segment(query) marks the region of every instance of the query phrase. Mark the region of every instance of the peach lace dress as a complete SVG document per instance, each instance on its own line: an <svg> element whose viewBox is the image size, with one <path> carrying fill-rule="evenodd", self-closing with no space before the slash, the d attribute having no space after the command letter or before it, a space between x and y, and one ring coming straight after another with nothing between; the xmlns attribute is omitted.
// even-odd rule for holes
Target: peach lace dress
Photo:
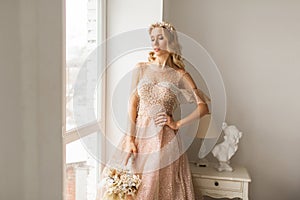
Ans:
<svg viewBox="0 0 300 200"><path fill-rule="evenodd" d="M156 114L160 112L165 112L172 117L175 109L182 103L193 103L197 104L206 102L208 98L199 90L191 87L185 75L190 75L185 71L174 70L173 68L166 66L163 69L154 64L144 63L143 65L136 68L133 79L133 90L132 94L138 96L139 102L137 111L135 139L138 151L137 157L131 165L133 171L141 176L142 182L134 199L141 200L195 200L193 188L192 180L187 157L182 146L181 138L178 133L166 125L162 126L156 125L154 121ZM111 165L124 162L125 155L123 151L118 151L115 156L111 160ZM120 150L125 146L124 141L120 145ZM106 188L101 188L102 194Z"/></svg>

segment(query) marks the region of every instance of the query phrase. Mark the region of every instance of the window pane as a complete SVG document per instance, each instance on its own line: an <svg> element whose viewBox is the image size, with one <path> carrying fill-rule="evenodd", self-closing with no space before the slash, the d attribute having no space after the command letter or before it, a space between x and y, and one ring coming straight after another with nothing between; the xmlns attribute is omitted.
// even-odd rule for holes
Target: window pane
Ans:
<svg viewBox="0 0 300 200"><path fill-rule="evenodd" d="M97 33L98 17L97 8L98 4L98 0L66 0L66 63L67 67L66 72L66 131L71 130L77 126L81 126L95 120L95 114L97 119L99 118L98 113L100 112L98 108L100 104L99 94L94 94L94 90L97 83L97 75L98 71L96 61L90 59L90 54L95 51L98 41L98 31ZM78 101L74 101L74 90L78 97ZM91 97L91 92L94 95ZM97 92L101 92L98 89ZM92 112L93 116L90 116ZM76 106L73 105L75 102ZM77 111L74 110L76 107Z"/></svg>
<svg viewBox="0 0 300 200"><path fill-rule="evenodd" d="M66 200L95 200L96 196L97 188L98 166L98 162L94 158L92 151L95 151L91 147L97 148L96 143L97 139L95 139L98 134L94 133L81 139L73 142L66 145L66 178Z"/></svg>

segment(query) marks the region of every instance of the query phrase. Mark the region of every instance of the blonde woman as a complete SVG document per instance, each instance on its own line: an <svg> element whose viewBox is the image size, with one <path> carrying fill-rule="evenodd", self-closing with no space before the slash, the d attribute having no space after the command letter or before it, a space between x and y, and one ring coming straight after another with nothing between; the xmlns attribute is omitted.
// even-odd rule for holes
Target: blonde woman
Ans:
<svg viewBox="0 0 300 200"><path fill-rule="evenodd" d="M148 62L139 63L137 64L132 82L132 91L129 103L129 117L131 122L129 127L128 134L123 140L123 160L125 165L130 163L135 172L141 176L141 183L135 195L130 197L130 199L145 200L193 200L195 199L189 166L187 157L181 148L181 143L177 133L180 128L203 116L208 113L207 98L198 89L190 74L185 70L177 34L175 29L171 24L164 22L161 22L150 25L149 32L153 50L149 54ZM174 109L183 101L192 102L196 104L195 110L188 115L176 121L173 115ZM128 161L132 158L131 162Z"/></svg>

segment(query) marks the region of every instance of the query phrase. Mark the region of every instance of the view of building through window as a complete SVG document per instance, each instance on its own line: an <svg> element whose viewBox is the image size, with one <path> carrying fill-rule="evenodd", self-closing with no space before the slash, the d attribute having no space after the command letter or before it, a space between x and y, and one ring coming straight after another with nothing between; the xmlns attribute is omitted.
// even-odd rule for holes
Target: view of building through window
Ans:
<svg viewBox="0 0 300 200"><path fill-rule="evenodd" d="M89 55L97 46L97 0L66 0L66 62L67 66L66 73L66 131L70 130L75 127L75 123L73 117L73 103L74 85L78 74ZM88 78L91 76L87 70L86 80L82 80L88 82ZM89 108L83 107L89 104L83 102L81 106L85 109Z"/></svg>
<svg viewBox="0 0 300 200"><path fill-rule="evenodd" d="M98 165L96 160L89 154L79 139L75 141L70 143L66 145L66 175L66 182L65 180L66 188L66 200L95 200L96 197ZM93 134L91 135L85 137L93 138Z"/></svg>
<svg viewBox="0 0 300 200"><path fill-rule="evenodd" d="M97 79L95 71L85 70L83 63L88 61L87 57L92 51L96 49L98 40L98 36L97 32L98 28L98 22L97 18L98 14L98 4L99 0L66 0L66 75L65 79L66 94L65 98L66 102L66 120L66 133L86 124L76 124L74 118L73 102L75 82L80 71L86 73L81 77L85 77L79 81L83 82L84 87L82 93L93 87ZM66 155L64 155L65 163L65 200L95 200L96 196L97 174L98 165L95 159L87 152L80 138L71 142L64 142ZM94 99L83 98L79 106L80 112L82 118L87 118L86 114L89 109L97 109L97 103L93 102L94 107L88 107ZM85 138L93 136L98 133L92 133ZM96 115L99 111L95 111Z"/></svg>

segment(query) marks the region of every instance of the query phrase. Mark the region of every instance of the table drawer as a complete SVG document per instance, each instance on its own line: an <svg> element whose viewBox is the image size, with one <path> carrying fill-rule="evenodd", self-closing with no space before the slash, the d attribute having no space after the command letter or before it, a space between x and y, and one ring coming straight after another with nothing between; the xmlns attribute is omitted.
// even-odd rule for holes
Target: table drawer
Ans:
<svg viewBox="0 0 300 200"><path fill-rule="evenodd" d="M193 183L195 187L206 189L222 190L233 191L238 191L236 192L242 191L242 182L234 181L218 180L202 178L193 178Z"/></svg>

